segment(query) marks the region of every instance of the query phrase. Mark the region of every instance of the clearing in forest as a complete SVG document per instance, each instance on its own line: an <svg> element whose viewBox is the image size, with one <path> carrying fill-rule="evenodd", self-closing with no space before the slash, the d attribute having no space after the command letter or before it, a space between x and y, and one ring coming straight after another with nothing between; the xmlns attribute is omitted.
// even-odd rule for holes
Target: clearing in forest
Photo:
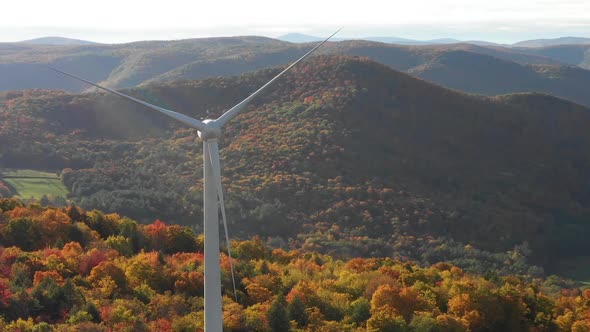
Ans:
<svg viewBox="0 0 590 332"><path fill-rule="evenodd" d="M55 173L51 173L33 170L23 169L5 169L0 171L0 179L9 186L15 195L21 198L26 199L33 198L39 200L45 195L50 199L54 199L58 197L66 199L68 191L60 179Z"/></svg>

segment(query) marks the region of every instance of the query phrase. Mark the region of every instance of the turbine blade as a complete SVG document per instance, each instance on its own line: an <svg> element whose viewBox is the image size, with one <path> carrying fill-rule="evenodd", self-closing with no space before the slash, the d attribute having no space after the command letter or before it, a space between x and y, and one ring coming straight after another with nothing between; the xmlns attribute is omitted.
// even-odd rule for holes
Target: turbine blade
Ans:
<svg viewBox="0 0 590 332"><path fill-rule="evenodd" d="M124 94L108 88L99 85L95 83L59 70L51 67L47 67L50 69L61 74L86 83L108 92L152 109L177 120L191 127L195 128L199 130L204 130L207 126L206 124L198 120L180 113L165 109L146 102Z"/></svg>
<svg viewBox="0 0 590 332"><path fill-rule="evenodd" d="M223 190L221 181L220 168L220 163L219 150L218 146L217 139L210 139L206 141L209 150L210 160L214 174L218 195L219 203L221 211L224 230L227 247L233 286L235 300L238 301L237 297L235 276L232 256L231 251L229 235L226 215L225 208Z"/></svg>
<svg viewBox="0 0 590 332"><path fill-rule="evenodd" d="M304 59L311 54L335 35L343 28L341 28L335 32L323 41L314 47L304 55L294 62L264 85L242 101L223 114L217 119L213 122L218 124L219 127L223 126L226 123L244 110L250 101L285 73Z"/></svg>

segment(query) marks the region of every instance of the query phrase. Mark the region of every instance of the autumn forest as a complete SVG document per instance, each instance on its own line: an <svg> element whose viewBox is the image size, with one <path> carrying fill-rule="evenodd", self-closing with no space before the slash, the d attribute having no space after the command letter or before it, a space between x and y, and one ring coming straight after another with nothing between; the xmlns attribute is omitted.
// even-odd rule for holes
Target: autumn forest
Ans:
<svg viewBox="0 0 590 332"><path fill-rule="evenodd" d="M449 263L439 263L424 268L414 262L388 258L358 258L343 260L308 250L287 250L275 247L258 237L247 240L232 242L236 269L239 282L235 298L231 288L228 257L222 254L222 283L224 290L224 326L231 331L497 331L561 330L585 331L589 328L590 290L565 289L559 280L531 278L526 276L484 276L471 274ZM166 224L158 220L146 226L115 214L81 210L74 206L63 208L45 208L34 204L26 207L17 200L1 199L0 238L5 245L0 251L0 308L4 314L0 324L1 330L36 331L197 331L203 328L203 239L186 227Z"/></svg>
<svg viewBox="0 0 590 332"><path fill-rule="evenodd" d="M590 156L589 109L577 103L540 93L519 93L488 97L452 90L403 73L365 57L321 55L302 63L251 104L248 111L229 123L220 142L223 183L238 285L234 295L227 256L222 253L223 322L228 331L590 331L590 272L587 268L590 230ZM95 91L75 95L60 90L23 90L0 92L0 331L197 331L203 328L202 147L196 132L126 101ZM274 76L280 67L234 76L152 83L125 90L127 94L197 118L216 117ZM40 197L18 195L15 177L55 185L54 191Z"/></svg>

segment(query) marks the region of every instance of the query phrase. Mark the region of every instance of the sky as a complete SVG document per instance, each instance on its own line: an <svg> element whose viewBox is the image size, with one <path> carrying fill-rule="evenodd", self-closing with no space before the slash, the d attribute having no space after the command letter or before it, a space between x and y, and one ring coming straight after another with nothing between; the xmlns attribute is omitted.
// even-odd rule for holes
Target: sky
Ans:
<svg viewBox="0 0 590 332"><path fill-rule="evenodd" d="M253 35L276 37L292 31L324 37L340 27L344 27L339 37L367 37L384 36L417 39L453 38L463 40L484 40L503 43L508 43L529 39L569 36L590 37L590 0L405 0L371 0L355 1L309 0L285 1L255 0L243 1L159 0L110 0L90 1L68 0L21 0L0 2L0 42L18 41L46 36L60 36L109 43L118 43L142 40L163 40L218 36Z"/></svg>

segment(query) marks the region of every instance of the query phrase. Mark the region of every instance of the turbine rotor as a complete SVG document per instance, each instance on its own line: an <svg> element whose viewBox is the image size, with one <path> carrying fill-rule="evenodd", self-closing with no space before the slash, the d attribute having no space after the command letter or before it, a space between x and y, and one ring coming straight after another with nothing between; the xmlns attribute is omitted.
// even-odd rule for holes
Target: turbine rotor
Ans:
<svg viewBox="0 0 590 332"><path fill-rule="evenodd" d="M202 130L198 130L198 137L205 141L206 140L211 139L218 138L221 136L222 132L220 126L217 125L215 120L211 119L207 119L202 121L205 125L206 126Z"/></svg>

